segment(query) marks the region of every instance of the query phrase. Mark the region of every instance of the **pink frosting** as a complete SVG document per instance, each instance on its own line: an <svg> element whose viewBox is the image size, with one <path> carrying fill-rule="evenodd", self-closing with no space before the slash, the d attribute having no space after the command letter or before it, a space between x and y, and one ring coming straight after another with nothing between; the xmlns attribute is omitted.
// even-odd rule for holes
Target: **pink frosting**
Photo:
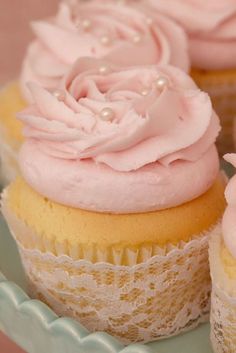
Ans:
<svg viewBox="0 0 236 353"><path fill-rule="evenodd" d="M193 67L205 69L227 69L236 67L235 61L236 51L236 0L152 0L148 0L152 7L178 21L185 29L189 35L190 41L190 56Z"/></svg>
<svg viewBox="0 0 236 353"><path fill-rule="evenodd" d="M179 67L185 71L189 70L189 62L186 35L179 25L163 15L150 13L147 7L143 6L139 9L137 5L130 6L120 3L94 0L86 3L77 1L77 5L70 6L62 1L56 18L34 22L32 26L36 39L29 47L23 66L21 81L22 90L27 99L31 98L25 82L32 81L37 82L47 88L54 87L76 59L85 56L108 59L113 63L118 65L153 64L169 64Z"/></svg>
<svg viewBox="0 0 236 353"><path fill-rule="evenodd" d="M35 104L23 112L18 116L25 124L24 135L28 139L20 154L20 162L23 175L30 185L42 194L57 202L71 206L91 210L124 213L131 212L142 212L162 209L179 205L204 193L213 183L219 170L219 162L214 143L220 129L219 121L212 109L208 95L197 89L191 78L178 69L173 67L141 66L118 68L105 61L91 58L83 58L78 60L61 84L60 99L50 92L34 84L29 85ZM111 113L108 120L104 120L103 111ZM159 88L158 83L164 81L165 85ZM106 73L101 73L101 68L106 68Z"/></svg>
<svg viewBox="0 0 236 353"><path fill-rule="evenodd" d="M228 202L228 206L225 212L223 219L222 228L223 226L223 235L225 243L227 247L233 256L236 258L236 174L230 181L227 187L226 188L225 194L227 202ZM225 160L229 162L236 168L236 154L228 154L224 156Z"/></svg>

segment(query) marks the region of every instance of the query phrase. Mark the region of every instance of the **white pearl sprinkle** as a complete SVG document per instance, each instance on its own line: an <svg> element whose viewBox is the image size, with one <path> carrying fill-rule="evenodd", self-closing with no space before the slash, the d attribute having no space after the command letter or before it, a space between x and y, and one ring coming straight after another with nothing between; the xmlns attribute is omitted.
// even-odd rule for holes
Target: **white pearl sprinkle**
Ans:
<svg viewBox="0 0 236 353"><path fill-rule="evenodd" d="M110 67L106 65L102 65L101 67L100 65L99 72L100 74L104 74L104 75L109 73L110 71Z"/></svg>
<svg viewBox="0 0 236 353"><path fill-rule="evenodd" d="M107 46L111 44L111 38L108 36L102 36L100 40L102 45L103 45Z"/></svg>
<svg viewBox="0 0 236 353"><path fill-rule="evenodd" d="M141 92L142 97L143 96L147 96L149 92L149 90L144 88Z"/></svg>
<svg viewBox="0 0 236 353"><path fill-rule="evenodd" d="M161 76L155 81L157 82L155 82L157 89L159 89L161 91L166 87L169 85L169 81L167 77Z"/></svg>
<svg viewBox="0 0 236 353"><path fill-rule="evenodd" d="M64 101L66 97L65 92L63 90L57 89L54 91L53 92L54 97L58 99L60 101Z"/></svg>
<svg viewBox="0 0 236 353"><path fill-rule="evenodd" d="M99 115L102 120L106 121L110 121L112 120L114 116L114 112L111 108L107 107L105 108L103 108L100 113Z"/></svg>
<svg viewBox="0 0 236 353"><path fill-rule="evenodd" d="M82 26L85 31L89 30L90 29L92 24L90 20L88 19L84 19L82 22Z"/></svg>
<svg viewBox="0 0 236 353"><path fill-rule="evenodd" d="M141 35L137 34L136 33L133 37L133 42L137 44L141 42Z"/></svg>

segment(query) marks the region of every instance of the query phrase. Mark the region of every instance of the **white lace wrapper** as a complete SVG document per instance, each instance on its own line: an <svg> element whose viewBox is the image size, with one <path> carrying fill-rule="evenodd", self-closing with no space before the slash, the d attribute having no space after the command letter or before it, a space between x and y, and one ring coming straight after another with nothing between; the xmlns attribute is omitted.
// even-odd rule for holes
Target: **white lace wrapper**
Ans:
<svg viewBox="0 0 236 353"><path fill-rule="evenodd" d="M210 257L211 273L213 285L211 303L212 301L211 310L211 339L214 350L215 353L236 353L236 288L235 281L229 278L227 274L224 270L224 268L220 258L220 251L222 239L220 233L217 237L211 238L210 243L210 250L209 248Z"/></svg>
<svg viewBox="0 0 236 353"><path fill-rule="evenodd" d="M8 184L15 179L19 172L17 158L17 152L5 141L4 137L4 133L0 130L0 185L4 186Z"/></svg>
<svg viewBox="0 0 236 353"><path fill-rule="evenodd" d="M175 247L170 247L168 253L162 256L163 250L157 255L142 263L131 266L120 266L107 263L94 263L84 260L74 260L67 256L56 256L52 254L24 248L19 244L20 252L29 282L29 289L32 297L40 299L48 304L57 314L72 317L76 319L91 331L106 331L125 343L136 342L147 342L178 334L196 327L200 323L205 322L209 316L209 300L211 288L208 259L208 235L218 233L221 226L217 225L210 231L195 238L187 243L182 243Z"/></svg>

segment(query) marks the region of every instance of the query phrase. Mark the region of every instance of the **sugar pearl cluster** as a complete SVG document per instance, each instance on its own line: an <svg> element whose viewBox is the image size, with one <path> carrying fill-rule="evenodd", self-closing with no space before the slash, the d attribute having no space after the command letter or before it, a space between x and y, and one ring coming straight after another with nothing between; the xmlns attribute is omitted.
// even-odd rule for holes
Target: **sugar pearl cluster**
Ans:
<svg viewBox="0 0 236 353"><path fill-rule="evenodd" d="M161 92L167 87L168 87L170 83L168 78L164 76L159 76L153 83L158 91ZM111 121L114 119L115 113L110 107L105 107L100 111L99 116L101 120L106 121ZM54 96L60 101L64 101L66 97L66 95L64 91L60 89L56 89L53 93ZM106 65L102 65L98 70L100 74L105 74L109 72L110 72L110 67ZM150 93L151 89L152 88L144 87L140 92L142 96L146 96Z"/></svg>
<svg viewBox="0 0 236 353"><path fill-rule="evenodd" d="M92 21L88 18L83 18L85 19L79 20L76 24L77 28L81 29L81 28L86 32L90 31L92 29L93 25ZM107 46L111 45L113 41L109 34L103 34L100 39L100 43L105 46ZM137 32L133 34L131 40L136 44L140 43L142 41L142 37L141 33ZM146 19L146 23L150 26L154 25L153 24L153 20L151 17L147 17ZM124 0L117 0L117 4L121 4L123 5L127 2Z"/></svg>

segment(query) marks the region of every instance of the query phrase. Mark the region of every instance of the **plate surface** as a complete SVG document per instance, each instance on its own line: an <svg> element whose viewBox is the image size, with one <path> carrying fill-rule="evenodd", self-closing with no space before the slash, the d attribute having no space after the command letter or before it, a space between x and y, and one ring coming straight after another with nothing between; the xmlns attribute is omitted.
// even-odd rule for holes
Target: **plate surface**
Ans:
<svg viewBox="0 0 236 353"><path fill-rule="evenodd" d="M173 338L152 343L146 346L138 345L133 345L125 348L118 342L108 335L99 333L91 334L80 325L72 320L64 318L58 320L57 316L43 304L37 301L33 301L28 298L24 292L26 285L24 274L16 246L1 216L0 217L0 270L8 280L15 283L10 283L0 276L0 330L4 331L11 338L30 353L39 353L43 352L58 353L100 353L173 353L212 353L209 340L209 324L202 325L197 329L185 334Z"/></svg>

